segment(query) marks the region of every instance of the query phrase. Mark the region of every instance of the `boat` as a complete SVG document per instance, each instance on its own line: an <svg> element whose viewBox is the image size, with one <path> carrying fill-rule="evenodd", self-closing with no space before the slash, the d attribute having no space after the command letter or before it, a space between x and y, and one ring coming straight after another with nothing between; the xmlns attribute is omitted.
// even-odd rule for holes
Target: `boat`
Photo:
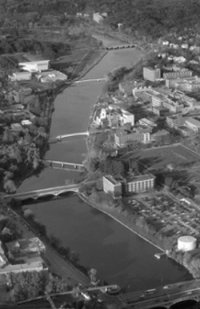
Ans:
<svg viewBox="0 0 200 309"><path fill-rule="evenodd" d="M114 295L119 293L121 289L119 285L114 285L106 288L106 293L111 294L109 295Z"/></svg>
<svg viewBox="0 0 200 309"><path fill-rule="evenodd" d="M162 253L155 253L154 256L156 259L160 259L162 255Z"/></svg>

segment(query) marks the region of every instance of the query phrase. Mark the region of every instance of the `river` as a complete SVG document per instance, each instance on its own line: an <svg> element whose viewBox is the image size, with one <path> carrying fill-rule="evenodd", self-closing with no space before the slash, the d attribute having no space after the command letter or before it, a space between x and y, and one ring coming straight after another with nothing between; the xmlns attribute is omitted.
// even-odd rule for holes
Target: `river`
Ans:
<svg viewBox="0 0 200 309"><path fill-rule="evenodd" d="M185 280L191 278L187 271L172 260L167 258L155 259L154 255L158 250L115 221L80 201L77 196L71 195L63 199L52 200L28 206L33 210L36 218L46 226L48 234L56 236L65 247L69 247L79 254L81 264L86 266L95 267L98 271L100 276L107 281L125 286L130 290L135 290L151 288L156 286ZM63 134L83 131L87 130L90 111L93 105L102 92L103 83L91 82L69 87L58 95L55 101L55 111L52 118L51 132L51 137ZM100 78L104 76L112 70L121 66L130 66L137 62L141 56L139 51L135 49L111 51L82 79ZM83 137L70 138L61 143L51 144L46 156L49 159L77 162L82 162L86 153L86 149L85 142ZM55 170L48 168L40 172L40 175L29 178L20 186L19 191L25 191L57 185L61 185L76 177L77 173L68 172L61 170Z"/></svg>

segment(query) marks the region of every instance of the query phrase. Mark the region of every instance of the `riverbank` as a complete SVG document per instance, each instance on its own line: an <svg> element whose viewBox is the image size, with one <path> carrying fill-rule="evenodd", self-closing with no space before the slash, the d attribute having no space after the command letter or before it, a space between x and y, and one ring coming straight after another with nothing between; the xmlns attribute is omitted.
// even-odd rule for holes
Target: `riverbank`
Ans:
<svg viewBox="0 0 200 309"><path fill-rule="evenodd" d="M86 203L90 206L94 208L103 213L122 225L129 230L147 242L158 249L159 251L164 252L166 251L160 246L150 240L144 235L141 232L136 226L132 227L134 226L128 221L126 217L123 216L123 212L121 212L119 208L113 208L109 207L106 203L101 204L96 202L92 202L84 193L79 193L78 195L80 199Z"/></svg>
<svg viewBox="0 0 200 309"><path fill-rule="evenodd" d="M167 255L166 256L182 266L191 274L194 279L198 279L199 277L200 276L196 276L196 270L188 263L187 258L183 258L183 254L179 253L171 252L169 251L166 253L166 248L160 245L158 241L154 238L154 240L149 238L149 234L145 233L145 230L141 227L137 225L132 222L133 218L129 214L127 217L126 211L123 211L120 207L108 205L108 203L104 202L99 203L96 201L94 201L83 193L79 193L78 195L81 200L86 203L91 207L97 210L106 215L123 226L127 229L141 238L151 245L156 248L161 252Z"/></svg>

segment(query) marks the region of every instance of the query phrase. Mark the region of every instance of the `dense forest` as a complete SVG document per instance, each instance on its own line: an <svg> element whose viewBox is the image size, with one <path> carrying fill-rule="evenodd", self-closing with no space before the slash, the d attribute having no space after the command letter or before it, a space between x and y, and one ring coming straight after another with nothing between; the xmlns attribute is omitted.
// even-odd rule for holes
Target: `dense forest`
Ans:
<svg viewBox="0 0 200 309"><path fill-rule="evenodd" d="M79 12L86 12L90 13L95 11L108 13L107 23L114 28L116 28L118 23L122 23L124 27L129 33L138 34L148 34L152 36L159 36L167 32L169 29L174 30L180 30L185 27L193 27L199 24L200 6L200 0L97 0L99 1L93 0L38 0L33 1L31 0L0 0L0 11L1 19L0 26L6 26L9 22L9 17L12 16L12 18L21 22L39 22L43 16L48 14L61 16L61 24L63 21L63 16L72 16Z"/></svg>

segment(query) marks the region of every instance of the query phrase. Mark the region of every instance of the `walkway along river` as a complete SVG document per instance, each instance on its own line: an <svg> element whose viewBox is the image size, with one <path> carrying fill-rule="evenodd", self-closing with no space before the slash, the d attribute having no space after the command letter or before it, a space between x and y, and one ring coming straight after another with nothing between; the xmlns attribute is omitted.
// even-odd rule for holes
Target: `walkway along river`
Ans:
<svg viewBox="0 0 200 309"><path fill-rule="evenodd" d="M85 266L96 267L100 276L111 283L117 283L132 290L148 289L156 286L185 280L191 278L187 271L171 260L164 257L159 260L155 259L154 255L158 250L119 223L82 202L77 196L71 195L64 199L52 200L48 202L43 202L29 206L33 211L37 220L46 226L48 234L59 238L63 246L69 247L79 254L81 264ZM90 111L93 105L102 91L103 83L88 82L72 86L64 90L63 93L58 95L55 101L55 110L52 121L51 132L51 137L76 132L83 132L87 130ZM108 72L121 66L131 66L139 60L141 52L135 49L109 51L97 66L92 69L83 79L103 78ZM86 150L85 142L83 136L68 138L61 143L51 144L50 149L46 155L46 159L52 160L82 163ZM19 189L19 191L28 191L41 188L63 185L71 178L76 177L77 173L47 168L38 176L34 176L26 180Z"/></svg>

